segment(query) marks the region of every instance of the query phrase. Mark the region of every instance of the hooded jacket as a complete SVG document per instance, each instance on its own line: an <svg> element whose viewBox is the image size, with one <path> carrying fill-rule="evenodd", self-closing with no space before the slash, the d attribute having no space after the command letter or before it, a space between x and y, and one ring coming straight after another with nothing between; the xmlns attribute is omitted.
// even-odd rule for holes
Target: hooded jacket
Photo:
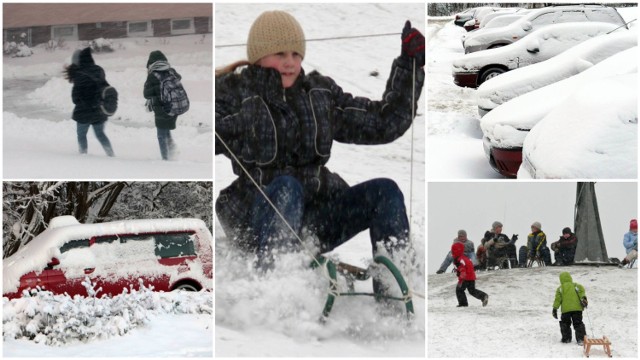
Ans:
<svg viewBox="0 0 640 360"><path fill-rule="evenodd" d="M230 73L216 78L215 89L215 131L229 147L260 186L267 186L276 177L286 175L295 177L304 187L305 207L311 207L338 196L350 186L339 176L329 171L325 165L330 159L333 141L356 144L385 144L393 141L402 135L412 124L412 91L414 87L417 101L424 82L424 69L416 69L415 83L413 84L411 66L399 58L394 61L382 100L374 101L346 93L330 78L315 72L306 75L303 70L291 87L283 88L280 74L277 70L254 65L247 66L239 73ZM238 177L230 186L222 190L216 204L216 212L228 236L242 236L248 226L250 209L259 193L239 165L232 160L233 171ZM215 152L232 158L231 154L216 137Z"/></svg>
<svg viewBox="0 0 640 360"><path fill-rule="evenodd" d="M476 280L476 274L475 276L474 266L472 262L468 257L464 255L465 246L461 243L456 243L452 245L452 255L454 259L454 263L458 277L458 283L462 283L464 281L472 281Z"/></svg>
<svg viewBox="0 0 640 360"><path fill-rule="evenodd" d="M90 48L86 48L79 52L78 63L70 66L74 69L69 71L71 79L73 83L72 94L72 100L75 105L71 118L79 123L96 123L106 121L108 117L99 109L99 96L98 91L107 84L104 71L100 66L96 65L92 57Z"/></svg>
<svg viewBox="0 0 640 360"><path fill-rule="evenodd" d="M568 272L562 272L559 274L560 284L556 291L553 307L555 309L561 308L561 313L565 313L575 311L582 311L583 309L580 300L586 296L585 290L583 286L577 283L574 283L571 276Z"/></svg>
<svg viewBox="0 0 640 360"><path fill-rule="evenodd" d="M178 79L182 78L174 69L170 67L166 57L160 50L155 50L150 53L146 66L148 70L149 70L150 66L157 62L162 62L166 63L166 70L161 70L148 71L148 75L144 85L143 94L145 98L151 100L153 111L155 115L155 125L159 128L172 130L176 128L177 115L173 116L168 115L164 110L160 101L161 93L160 86L160 82L153 72L170 71L174 72Z"/></svg>
<svg viewBox="0 0 640 360"><path fill-rule="evenodd" d="M541 230L528 234L528 240L527 242L529 250L529 256L532 257L539 253L541 249L547 248L546 241L546 234Z"/></svg>
<svg viewBox="0 0 640 360"><path fill-rule="evenodd" d="M635 233L630 231L624 234L623 243L626 252L628 255L630 251L631 253L631 250L637 250L637 237L638 237L637 233Z"/></svg>

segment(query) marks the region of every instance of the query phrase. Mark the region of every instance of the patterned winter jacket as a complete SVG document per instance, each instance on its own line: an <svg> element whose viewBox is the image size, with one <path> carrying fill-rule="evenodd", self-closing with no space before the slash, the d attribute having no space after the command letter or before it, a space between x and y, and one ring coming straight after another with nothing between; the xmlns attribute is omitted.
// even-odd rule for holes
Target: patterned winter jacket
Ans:
<svg viewBox="0 0 640 360"><path fill-rule="evenodd" d="M465 246L461 243L456 243L452 245L452 255L454 259L454 263L458 277L458 283L462 283L464 281L475 281L476 277L473 264L471 260L466 256L464 254Z"/></svg>
<svg viewBox="0 0 640 360"><path fill-rule="evenodd" d="M216 78L215 123L216 136L215 153L232 157L218 137L222 139L260 186L265 186L278 176L289 175L298 179L304 186L306 207L339 195L348 185L342 178L328 170L324 165L329 161L333 141L357 144L383 144L391 142L401 136L412 124L412 90L415 85L416 105L424 83L424 69L416 69L415 84L413 84L411 66L406 59L396 58L381 101L375 101L345 93L333 80L314 71L307 75L303 71L291 88L283 88L280 73L273 69L252 65L245 68L239 73L232 73ZM239 176L230 186L222 190L216 204L216 212L228 236L235 229L245 229L249 220L249 210L258 192L236 162L232 161L233 172Z"/></svg>
<svg viewBox="0 0 640 360"><path fill-rule="evenodd" d="M528 234L528 242L527 240L528 247L528 255L530 258L534 256L539 253L541 249L547 248L546 241L546 234L541 231L537 232Z"/></svg>

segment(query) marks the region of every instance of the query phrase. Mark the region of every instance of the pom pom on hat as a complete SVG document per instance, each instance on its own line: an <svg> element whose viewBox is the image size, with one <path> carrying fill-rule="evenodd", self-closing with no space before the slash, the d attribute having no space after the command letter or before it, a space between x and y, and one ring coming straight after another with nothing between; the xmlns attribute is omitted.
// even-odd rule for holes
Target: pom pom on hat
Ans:
<svg viewBox="0 0 640 360"><path fill-rule="evenodd" d="M304 58L306 47L305 37L302 28L298 22L293 16L285 11L264 11L254 22L250 30L247 42L247 56L250 63L254 64L264 56L284 51L291 51L296 52Z"/></svg>

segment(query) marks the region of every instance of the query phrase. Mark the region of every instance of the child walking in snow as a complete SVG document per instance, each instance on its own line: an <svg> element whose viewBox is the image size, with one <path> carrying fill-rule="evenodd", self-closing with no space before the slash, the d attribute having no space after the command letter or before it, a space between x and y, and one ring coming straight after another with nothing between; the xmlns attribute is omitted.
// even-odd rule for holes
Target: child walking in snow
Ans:
<svg viewBox="0 0 640 360"><path fill-rule="evenodd" d="M584 337L586 333L585 327L582 321L582 311L588 304L584 287L577 283L573 282L572 278L568 272L563 272L559 274L560 284L556 291L552 314L554 318L558 319L557 313L557 309L561 307L561 317L559 323L563 343L570 343L572 339L571 328L571 324L573 323L576 339L578 344L582 346Z"/></svg>
<svg viewBox="0 0 640 360"><path fill-rule="evenodd" d="M456 272L458 276L458 283L456 289L456 295L458 302L458 307L468 307L467 297L464 291L468 289L470 295L482 301L482 305L486 306L488 302L488 295L482 291L475 288L475 283L476 277L473 264L469 258L464 255L464 245L461 243L456 243L452 245L451 253L454 259L454 264L456 267Z"/></svg>
<svg viewBox="0 0 640 360"><path fill-rule="evenodd" d="M229 157L233 163L233 171L238 177L231 185L222 190L216 202L216 213L229 239L234 239L239 248L257 255L256 267L262 272L274 267L274 255L280 252L294 251L300 247L298 237L313 238L320 253L328 252L350 239L363 230L369 229L374 255L380 243L390 256L399 255L397 251L408 247L409 227L403 195L397 184L391 179L377 178L352 187L325 166L330 158L333 141L356 144L387 144L400 137L411 125L413 118L412 108L416 106L424 81L424 36L407 22L401 36L400 54L394 61L382 100L374 101L346 93L332 79L317 72L305 73L301 65L306 53L306 42L302 27L292 15L283 11L266 11L255 20L250 30L247 43L247 61L239 61L216 71L215 99L215 152ZM268 198L264 198L253 183L252 178L258 183ZM287 221L286 225L269 203L273 204ZM374 279L374 292L381 285Z"/></svg>

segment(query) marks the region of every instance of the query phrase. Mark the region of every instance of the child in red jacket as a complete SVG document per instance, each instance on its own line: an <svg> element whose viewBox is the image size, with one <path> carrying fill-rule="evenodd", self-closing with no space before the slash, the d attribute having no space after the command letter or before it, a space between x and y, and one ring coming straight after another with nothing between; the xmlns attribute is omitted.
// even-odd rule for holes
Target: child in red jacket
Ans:
<svg viewBox="0 0 640 360"><path fill-rule="evenodd" d="M486 306L488 302L488 295L485 293L475 288L475 281L476 277L473 264L469 258L464 255L464 245L460 243L456 243L452 245L452 255L454 259L454 263L458 277L458 282L456 290L456 294L458 301L458 307L467 307L468 305L467 298L464 291L467 289L472 296L482 301L482 305Z"/></svg>

